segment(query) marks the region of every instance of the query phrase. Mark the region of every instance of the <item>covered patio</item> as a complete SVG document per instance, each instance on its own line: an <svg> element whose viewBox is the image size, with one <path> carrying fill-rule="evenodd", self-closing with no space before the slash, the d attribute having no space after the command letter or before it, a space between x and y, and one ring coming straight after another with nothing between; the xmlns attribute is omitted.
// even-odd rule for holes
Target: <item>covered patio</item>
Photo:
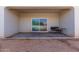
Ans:
<svg viewBox="0 0 79 59"><path fill-rule="evenodd" d="M64 37L62 38L67 37L74 37L74 17L73 13L74 15L73 9L74 11L73 7L66 7L68 6L62 7L56 7L58 6L54 7L43 7L45 6L41 7L30 7L32 6L28 7L21 7L15 6L17 7L13 6L15 7L9 7L9 6L5 8L5 12L4 15L5 13L4 24L4 37L7 38L22 38L20 39L25 38L27 39L32 38L45 38L46 40L46 38L50 39L48 38L59 37L57 38L61 37L59 38ZM52 27L56 27L60 28L56 30L58 31L53 32L52 28L51 30ZM64 30L59 30L62 29ZM36 22L38 23L35 23Z"/></svg>

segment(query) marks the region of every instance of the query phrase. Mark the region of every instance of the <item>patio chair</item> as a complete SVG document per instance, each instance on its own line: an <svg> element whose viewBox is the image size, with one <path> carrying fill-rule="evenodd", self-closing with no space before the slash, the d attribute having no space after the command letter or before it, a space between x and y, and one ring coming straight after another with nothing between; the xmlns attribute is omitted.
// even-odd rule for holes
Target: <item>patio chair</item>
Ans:
<svg viewBox="0 0 79 59"><path fill-rule="evenodd" d="M58 27L51 27L50 30L51 28L51 32L62 33L63 29Z"/></svg>

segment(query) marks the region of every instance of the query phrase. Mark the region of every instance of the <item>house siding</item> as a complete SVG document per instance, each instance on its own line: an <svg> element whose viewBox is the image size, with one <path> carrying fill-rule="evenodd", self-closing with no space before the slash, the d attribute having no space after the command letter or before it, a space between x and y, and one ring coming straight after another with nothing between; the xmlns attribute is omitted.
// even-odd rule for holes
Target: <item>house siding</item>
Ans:
<svg viewBox="0 0 79 59"><path fill-rule="evenodd" d="M5 17L4 21L5 19L4 24L4 34L5 32L4 36L7 37L12 35L18 32L18 15L15 11L11 11L6 8L5 9L5 13L4 17L5 15L4 19Z"/></svg>
<svg viewBox="0 0 79 59"><path fill-rule="evenodd" d="M0 37L3 38L4 36L4 8L6 7L0 6Z"/></svg>
<svg viewBox="0 0 79 59"><path fill-rule="evenodd" d="M75 21L75 25L74 23L75 27L75 37L78 38L79 38L79 6L75 6L74 9L74 13L75 19L74 18Z"/></svg>
<svg viewBox="0 0 79 59"><path fill-rule="evenodd" d="M60 28L64 28L63 31L63 33L69 35L70 36L74 36L75 32L74 17L74 8L71 8L70 10L63 12L60 14Z"/></svg>
<svg viewBox="0 0 79 59"><path fill-rule="evenodd" d="M22 32L31 32L32 30L31 31L32 27L31 29L32 25L32 18L47 18L48 20L48 29L47 27L48 31L50 31L50 27L53 26L59 26L59 14L57 13L21 13L20 16L19 20L20 18L19 26L20 24L19 29L19 31Z"/></svg>

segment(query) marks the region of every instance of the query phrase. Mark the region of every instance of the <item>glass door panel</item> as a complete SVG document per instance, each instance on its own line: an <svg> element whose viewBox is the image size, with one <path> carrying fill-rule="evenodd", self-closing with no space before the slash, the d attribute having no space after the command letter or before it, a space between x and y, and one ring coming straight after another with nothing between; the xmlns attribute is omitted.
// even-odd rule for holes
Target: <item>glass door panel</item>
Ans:
<svg viewBox="0 0 79 59"><path fill-rule="evenodd" d="M39 31L39 26L32 26L32 31Z"/></svg>
<svg viewBox="0 0 79 59"><path fill-rule="evenodd" d="M32 31L47 31L47 19L41 18L34 18L36 19L32 19Z"/></svg>
<svg viewBox="0 0 79 59"><path fill-rule="evenodd" d="M32 31L39 31L40 27L39 29L40 23L40 21L37 17L36 19L32 19Z"/></svg>
<svg viewBox="0 0 79 59"><path fill-rule="evenodd" d="M40 31L47 31L47 26L40 26Z"/></svg>
<svg viewBox="0 0 79 59"><path fill-rule="evenodd" d="M47 31L47 19L40 19L40 31Z"/></svg>
<svg viewBox="0 0 79 59"><path fill-rule="evenodd" d="M39 20L40 21L41 20L37 19L32 19L32 26L39 26L40 24Z"/></svg>

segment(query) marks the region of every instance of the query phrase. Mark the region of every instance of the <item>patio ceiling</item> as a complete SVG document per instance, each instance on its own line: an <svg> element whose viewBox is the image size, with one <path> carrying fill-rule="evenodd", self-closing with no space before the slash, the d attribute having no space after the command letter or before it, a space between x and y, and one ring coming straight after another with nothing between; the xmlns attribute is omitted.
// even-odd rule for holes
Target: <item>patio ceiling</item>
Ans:
<svg viewBox="0 0 79 59"><path fill-rule="evenodd" d="M22 7L18 6L19 7L15 6L17 7L12 6L14 7L7 7L8 9L17 11L18 12L27 12L25 13L30 12L51 12L49 13L54 12L58 12L56 13L69 10L69 9L73 7L66 7L68 6L62 7L56 7L58 6L54 7L49 7L51 6L47 7L43 7L45 6L39 7L41 6L37 7L28 7L20 6Z"/></svg>

